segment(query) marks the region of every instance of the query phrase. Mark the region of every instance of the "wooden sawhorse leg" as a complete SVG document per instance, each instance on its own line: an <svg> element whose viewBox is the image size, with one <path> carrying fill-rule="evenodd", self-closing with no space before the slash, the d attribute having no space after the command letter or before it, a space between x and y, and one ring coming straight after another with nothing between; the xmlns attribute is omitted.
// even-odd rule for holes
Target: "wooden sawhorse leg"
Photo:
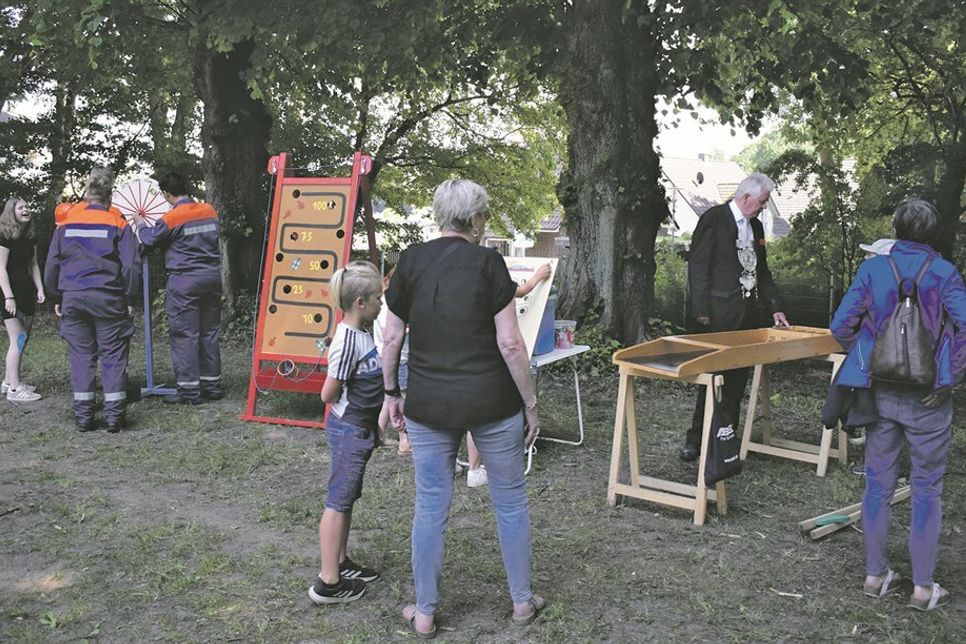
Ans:
<svg viewBox="0 0 966 644"><path fill-rule="evenodd" d="M627 408L628 396L628 390L631 390L630 400L633 405L633 387L630 374L621 372L619 378L618 396L616 405L615 420L608 488L607 503L612 506L616 505L616 488L620 467L620 460Z"/></svg>
<svg viewBox="0 0 966 644"><path fill-rule="evenodd" d="M607 499L610 505L615 505L618 495L628 496L663 505L687 510L693 513L695 524L701 525L705 522L707 500L715 501L721 515L727 512L724 482L717 483L714 490L708 490L705 486L704 470L707 460L708 448L711 432L715 388L720 386L721 376L700 376L699 384L708 387L703 433L701 457L696 485L683 483L641 475L638 447L633 375L621 372L619 382ZM625 484L619 481L622 448L626 430L630 477L630 482Z"/></svg>
<svg viewBox="0 0 966 644"><path fill-rule="evenodd" d="M847 464L847 444L844 432L839 429L839 440L837 450L831 447L835 429L823 429L820 445L781 438L772 436L770 401L770 385L767 372L762 365L755 365L751 391L743 432L740 454L741 460L746 460L750 451L816 464L816 475L822 477L826 476L829 458L834 455L838 457L841 463ZM761 443L753 440L753 426L759 403L762 408L762 434ZM842 359L837 353L824 358L834 363L832 376L833 380Z"/></svg>

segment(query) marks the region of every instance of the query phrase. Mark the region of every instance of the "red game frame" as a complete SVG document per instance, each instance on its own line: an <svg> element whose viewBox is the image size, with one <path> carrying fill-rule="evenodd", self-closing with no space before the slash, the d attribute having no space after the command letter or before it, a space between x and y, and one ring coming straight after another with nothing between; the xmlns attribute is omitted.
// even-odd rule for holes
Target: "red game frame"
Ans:
<svg viewBox="0 0 966 644"><path fill-rule="evenodd" d="M253 366L245 411L240 417L242 420L310 428L325 428L325 421L318 421L262 416L256 414L257 397L260 390L276 390L315 394L319 394L325 379L326 359L310 359L304 356L262 351L262 342L273 273L271 258L275 255L278 229L280 222L279 214L283 191L290 184L325 186L349 186L346 216L343 254L344 262L348 262L351 255L354 220L360 193L361 177L368 174L372 166L371 157L356 150L353 157L351 176L346 178L312 178L292 176L292 170L288 167L289 155L284 152L270 158L267 171L275 176L273 202L267 241L266 260L262 277L255 340L253 350ZM289 360L296 366L310 367L312 371L296 380L278 376L277 367L265 366L266 362L279 362ZM342 318L341 310L336 307L333 328Z"/></svg>

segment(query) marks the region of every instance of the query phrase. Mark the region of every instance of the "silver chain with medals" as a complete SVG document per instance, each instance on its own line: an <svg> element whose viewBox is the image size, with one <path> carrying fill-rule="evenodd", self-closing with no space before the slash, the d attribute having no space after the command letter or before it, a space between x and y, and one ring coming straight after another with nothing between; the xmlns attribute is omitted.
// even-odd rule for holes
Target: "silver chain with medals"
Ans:
<svg viewBox="0 0 966 644"><path fill-rule="evenodd" d="M742 290L743 297L747 298L751 296L757 283L757 276L756 272L757 258L753 240L746 240L738 239L736 242L738 259L742 269L742 273L739 280Z"/></svg>

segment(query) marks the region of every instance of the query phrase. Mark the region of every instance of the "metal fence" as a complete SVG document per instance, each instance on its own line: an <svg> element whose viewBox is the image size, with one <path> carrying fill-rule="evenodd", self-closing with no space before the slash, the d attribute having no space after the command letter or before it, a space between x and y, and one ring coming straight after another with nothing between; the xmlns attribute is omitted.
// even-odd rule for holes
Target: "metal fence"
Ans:
<svg viewBox="0 0 966 644"><path fill-rule="evenodd" d="M775 279L785 315L792 324L799 325L827 328L830 321L830 288L828 284L819 284L788 276L775 275ZM654 317L659 318L683 329L687 329L691 326L688 307L689 295L687 285L687 271L685 263L682 269L671 275L671 279L663 280L656 285Z"/></svg>

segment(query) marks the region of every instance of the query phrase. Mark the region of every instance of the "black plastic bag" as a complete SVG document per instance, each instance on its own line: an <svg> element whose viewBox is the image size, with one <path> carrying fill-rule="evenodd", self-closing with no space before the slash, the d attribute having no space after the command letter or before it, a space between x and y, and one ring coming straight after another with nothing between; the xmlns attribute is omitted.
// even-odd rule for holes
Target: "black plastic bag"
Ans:
<svg viewBox="0 0 966 644"><path fill-rule="evenodd" d="M742 463L740 457L740 440L735 429L735 421L731 418L726 404L715 396L714 401L705 472L705 482L709 487L717 482L739 474L742 469Z"/></svg>

